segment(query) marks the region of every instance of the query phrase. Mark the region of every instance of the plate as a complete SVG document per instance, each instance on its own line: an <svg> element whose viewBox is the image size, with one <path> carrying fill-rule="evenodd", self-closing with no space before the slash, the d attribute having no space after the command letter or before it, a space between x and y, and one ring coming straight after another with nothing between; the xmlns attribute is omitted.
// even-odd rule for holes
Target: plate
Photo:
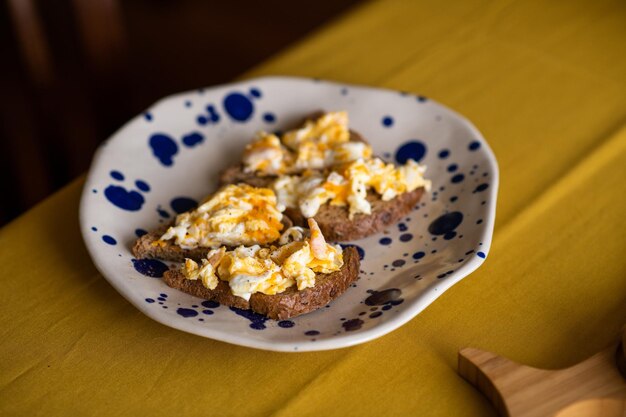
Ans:
<svg viewBox="0 0 626 417"><path fill-rule="evenodd" d="M402 92L309 79L282 77L267 77L188 92L164 98L126 124L96 151L81 198L80 221L84 241L97 268L119 293L150 318L176 329L229 343L275 351L313 351L351 346L382 336L412 319L445 291L480 266L489 253L494 222L499 171L494 155L476 128L462 116L430 99ZM362 259L360 278L345 294L318 311L289 320L273 321L256 314L205 301L170 288L160 279L169 265L159 261L134 259L129 248L138 236L167 222L216 189L218 172L239 160L244 147L258 130L278 131L299 121L303 116L319 110L348 110L351 127L368 139L376 154L387 160L402 163L410 157L428 166L426 177L432 180L432 189L406 218L383 233L350 243L358 246Z"/></svg>

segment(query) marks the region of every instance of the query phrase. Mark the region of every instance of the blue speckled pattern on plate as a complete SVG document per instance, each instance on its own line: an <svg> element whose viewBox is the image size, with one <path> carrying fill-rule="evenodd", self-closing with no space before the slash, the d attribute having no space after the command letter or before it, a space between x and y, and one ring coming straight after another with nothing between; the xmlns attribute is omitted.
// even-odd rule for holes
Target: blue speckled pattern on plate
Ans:
<svg viewBox="0 0 626 417"><path fill-rule="evenodd" d="M269 77L198 90L165 98L129 122L99 148L94 158L82 196L80 211L81 230L87 247L97 267L108 281L128 300L148 316L168 326L199 335L240 345L278 351L309 351L344 347L364 342L386 334L410 320L454 284L480 266L488 255L494 222L498 179L497 163L485 140L469 122L454 112L425 97L387 90L308 79ZM348 111L351 127L361 133L372 145L376 154L400 164L411 158L428 165L427 176L433 183L432 189L406 218L381 234L354 242L362 256L360 278L344 295L320 310L291 320L273 321L253 313L230 308L196 298L167 287L160 279L168 266L158 260L134 260L129 248L137 237L166 223L216 189L218 172L239 160L244 147L258 130L275 131L292 125L318 109Z"/></svg>

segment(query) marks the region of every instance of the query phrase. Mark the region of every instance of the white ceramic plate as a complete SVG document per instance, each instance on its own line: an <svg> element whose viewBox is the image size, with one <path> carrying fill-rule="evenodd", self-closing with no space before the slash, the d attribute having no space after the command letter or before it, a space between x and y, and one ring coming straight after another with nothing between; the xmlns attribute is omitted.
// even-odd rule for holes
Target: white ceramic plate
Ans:
<svg viewBox="0 0 626 417"><path fill-rule="evenodd" d="M308 351L338 348L366 342L394 330L414 317L454 284L480 266L489 252L494 221L499 172L495 158L482 136L467 120L443 106L423 97L393 91L308 79L271 77L256 79L179 94L163 99L128 123L100 147L96 153L82 195L80 211L81 230L87 247L97 268L118 292L144 313L158 322L184 331L234 344L276 351ZM318 109L348 111L351 127L368 139L377 154L390 161L403 162L410 157L428 166L427 175L433 182L432 189L410 215L384 233L355 242L363 254L360 278L345 294L320 310L294 319L280 322L199 299L167 287L160 278L166 265L158 261L141 261L133 258L130 247L140 233L157 227L216 189L219 171L238 161L245 145L257 130L275 131L294 124L304 116Z"/></svg>

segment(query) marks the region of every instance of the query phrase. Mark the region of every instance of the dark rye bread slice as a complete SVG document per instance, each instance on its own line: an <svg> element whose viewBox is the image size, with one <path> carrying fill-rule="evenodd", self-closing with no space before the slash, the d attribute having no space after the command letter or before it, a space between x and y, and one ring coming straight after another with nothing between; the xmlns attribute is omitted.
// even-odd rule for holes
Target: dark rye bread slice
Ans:
<svg viewBox="0 0 626 417"><path fill-rule="evenodd" d="M160 241L160 238L174 222L163 226L142 236L136 240L132 248L132 253L137 259L152 258L175 262L184 262L185 258L189 258L198 261L206 257L211 248L206 248L200 247L192 249L184 249L175 244L175 240ZM294 225L288 216L284 215L282 221L284 230Z"/></svg>
<svg viewBox="0 0 626 417"><path fill-rule="evenodd" d="M424 191L422 187L411 192L402 194L389 201L382 201L379 195L372 191L368 192L367 199L372 207L371 215L359 214L355 215L353 219L349 219L349 212L347 207L333 206L328 203L322 206L314 217L326 239L333 241L344 241L361 239L380 232L399 221L403 217L409 213L418 202ZM243 183L258 187L270 187L276 176L259 176L253 173L244 172L242 163L229 167L220 173L220 185ZM306 220L298 209L286 209L285 214L293 221L294 225L306 227ZM365 139L357 132L350 130L350 141L368 143ZM304 119L314 119L322 115L323 111L318 111Z"/></svg>
<svg viewBox="0 0 626 417"><path fill-rule="evenodd" d="M353 219L349 219L349 210L347 206L335 206L328 203L321 206L317 213L314 217L326 239L332 241L347 241L360 239L378 233L400 221L404 217L411 212L422 196L424 189L419 188L411 192L401 194L389 201L383 201L379 195L372 191L368 192L367 199L371 206L371 214L356 214ZM299 209L286 209L285 214L291 218L295 225L306 225L306 219L301 213Z"/></svg>
<svg viewBox="0 0 626 417"><path fill-rule="evenodd" d="M139 259L148 258L153 258L175 262L184 262L185 258L190 258L197 261L201 259L205 258L210 249L200 247L192 249L184 249L174 243L174 240L164 241L160 241L160 238L172 224L171 223L148 233L142 236L136 240L132 248L132 252L135 257Z"/></svg>
<svg viewBox="0 0 626 417"><path fill-rule="evenodd" d="M370 215L362 214L356 214L353 219L349 219L349 211L347 206L333 206L328 203L321 206L318 212L314 217L326 239L333 241L343 241L360 239L380 232L399 221L403 217L407 215L419 201L424 191L423 187L410 192L401 194L390 201L383 201L378 194L370 190L367 197L372 209ZM251 185L267 187L274 181L276 177L258 177L253 174L245 174L238 165L224 171L220 179L223 184L234 183L247 183ZM306 220L299 209L289 208L283 213L292 220L294 225L306 227Z"/></svg>
<svg viewBox="0 0 626 417"><path fill-rule="evenodd" d="M254 173L248 173L244 172L242 163L227 168L220 173L220 184L228 184L245 183L257 187L269 187L273 181L278 177L274 175L260 176ZM367 143L359 133L354 131L350 130L350 141Z"/></svg>
<svg viewBox="0 0 626 417"><path fill-rule="evenodd" d="M227 282L221 280L215 289L211 290L203 286L200 280L187 280L179 270L166 271L163 278L166 284L171 287L200 298L216 301L221 304L242 309L249 309L275 320L283 320L313 311L322 307L341 295L358 277L360 266L359 256L355 247L345 247L343 253L344 264L340 270L329 274L317 274L315 286L300 291L294 286L279 294L269 295L258 293L252 294L249 301L237 296L233 295Z"/></svg>
<svg viewBox="0 0 626 417"><path fill-rule="evenodd" d="M220 174L219 179L220 185L233 184L245 183L255 187L269 187L277 178L277 176L258 176L253 173L245 173L242 165L234 165L223 170Z"/></svg>

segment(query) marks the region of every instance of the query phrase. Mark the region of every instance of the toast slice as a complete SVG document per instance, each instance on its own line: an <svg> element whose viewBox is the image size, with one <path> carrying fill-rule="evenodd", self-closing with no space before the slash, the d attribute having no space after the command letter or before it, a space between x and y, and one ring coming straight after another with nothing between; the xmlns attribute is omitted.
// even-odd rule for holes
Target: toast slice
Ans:
<svg viewBox="0 0 626 417"><path fill-rule="evenodd" d="M313 216L326 238L331 241L340 241L357 240L381 232L386 228L396 223L408 214L419 201L423 194L425 188L418 188L411 192L403 193L388 201L383 201L380 195L370 190L366 196L371 205L371 215L357 214L351 220L349 217L349 211L347 206L334 206L327 203L320 207L319 211ZM222 184L238 183L242 182L259 187L269 187L276 177L260 177L250 173L244 173L240 166L234 166L223 171L220 180ZM298 208L287 208L284 214L291 219L296 226L306 226L306 220Z"/></svg>
<svg viewBox="0 0 626 417"><path fill-rule="evenodd" d="M271 295L260 293L252 294L249 301L237 296L233 295L227 282L221 280L215 289L211 290L205 287L200 280L188 280L180 271L174 270L166 271L163 278L166 284L171 287L200 298L216 301L224 305L244 309L250 309L271 319L282 320L310 312L325 306L331 301L343 294L350 285L359 278L360 263L359 256L355 247L344 247L343 254L344 263L340 270L329 274L316 274L315 286L298 291L295 285L280 294Z"/></svg>
<svg viewBox="0 0 626 417"><path fill-rule="evenodd" d="M274 175L264 175L262 176L252 172L248 173L244 172L243 166L241 163L227 168L220 173L219 179L220 185L244 183L257 187L269 187L278 177ZM350 142L356 142L367 143L359 133L352 130L350 130ZM309 117L312 118L319 117L319 115L324 113L318 112Z"/></svg>
<svg viewBox="0 0 626 417"><path fill-rule="evenodd" d="M324 236L331 241L344 241L357 240L381 232L386 228L395 224L412 211L422 196L424 189L418 188L411 192L403 193L388 201L383 201L379 195L372 191L368 192L367 199L371 206L371 214L357 214L350 220L348 206L335 206L328 203L324 204L313 217L318 224ZM297 208L287 208L285 214L291 218L295 225L301 226L306 224L306 219Z"/></svg>
<svg viewBox="0 0 626 417"><path fill-rule="evenodd" d="M367 199L371 206L371 214L357 214L350 220L348 206L334 206L327 203L320 207L319 211L313 217L318 224L324 236L331 241L340 241L357 240L381 232L386 228L396 223L410 212L419 201L424 192L424 188L419 188L409 192L401 194L389 201L383 201L380 195L371 190L367 193ZM221 172L219 180L221 185L241 183L246 183L253 186L271 188L272 183L279 177L271 175L264 176L253 173L245 173L241 163L228 168ZM294 225L301 226L306 226L306 219L297 208L287 208L284 213L293 221ZM366 143L368 142L357 132L350 130L350 141ZM324 111L317 111L304 119L315 119L323 115Z"/></svg>
<svg viewBox="0 0 626 417"><path fill-rule="evenodd" d="M138 259L151 258L174 262L184 262L185 258L189 258L195 261L198 261L206 257L211 248L199 247L191 249L185 249L176 244L173 240L161 241L160 238L174 222L171 222L138 238L135 242L132 248L133 255ZM282 222L284 231L294 225L293 221L287 216L283 215Z"/></svg>
<svg viewBox="0 0 626 417"><path fill-rule="evenodd" d="M173 223L169 223L138 238L135 242L132 248L133 255L138 259L149 258L159 259L167 261L178 262L184 262L185 258L189 258L197 261L205 258L210 250L210 248L199 247L192 249L184 249L175 244L173 240L165 241L160 241L160 238Z"/></svg>

